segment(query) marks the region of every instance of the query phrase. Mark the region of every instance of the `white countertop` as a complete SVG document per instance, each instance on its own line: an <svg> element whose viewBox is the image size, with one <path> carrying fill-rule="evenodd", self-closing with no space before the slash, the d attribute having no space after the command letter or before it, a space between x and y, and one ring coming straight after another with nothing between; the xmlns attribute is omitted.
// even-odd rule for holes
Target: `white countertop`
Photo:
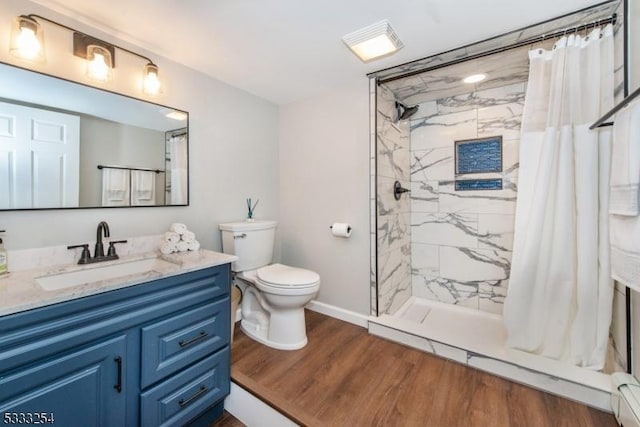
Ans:
<svg viewBox="0 0 640 427"><path fill-rule="evenodd" d="M0 277L0 316L19 312L31 309L126 287L158 279L177 275L206 268L229 263L238 260L236 256L201 249L197 251L162 255L158 252L149 252L125 255L118 260L85 265L71 264L43 267L13 272ZM168 262L158 263L157 267L147 272L125 276L107 280L102 280L54 291L47 291L43 289L34 280L39 277L93 268L148 258L157 258Z"/></svg>

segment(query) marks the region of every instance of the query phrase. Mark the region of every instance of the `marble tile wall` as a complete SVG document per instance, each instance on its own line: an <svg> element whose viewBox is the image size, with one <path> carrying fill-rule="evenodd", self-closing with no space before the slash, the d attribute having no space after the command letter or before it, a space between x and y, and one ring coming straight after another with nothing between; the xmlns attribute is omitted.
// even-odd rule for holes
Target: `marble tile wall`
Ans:
<svg viewBox="0 0 640 427"><path fill-rule="evenodd" d="M493 313L501 313L509 279L516 203L520 126L526 83L520 82L500 87L476 91L423 103L410 123L411 239L411 278L413 295ZM503 190L455 191L454 141L502 135L503 143L503 172L467 174L463 178L503 178Z"/></svg>
<svg viewBox="0 0 640 427"><path fill-rule="evenodd" d="M403 187L408 188L410 183L409 121L396 122L395 95L387 88L379 85L377 94L376 117L377 145L376 150L376 168L377 252L377 314L393 314L411 295L411 271L410 210L411 206L409 198L405 196L398 201L394 199L393 192L394 181L400 181Z"/></svg>

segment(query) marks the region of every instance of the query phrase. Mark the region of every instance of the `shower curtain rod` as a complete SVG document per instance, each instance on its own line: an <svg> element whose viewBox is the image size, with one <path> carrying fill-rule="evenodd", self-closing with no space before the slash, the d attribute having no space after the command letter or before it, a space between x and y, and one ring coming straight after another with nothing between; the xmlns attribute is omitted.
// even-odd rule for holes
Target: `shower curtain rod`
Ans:
<svg viewBox="0 0 640 427"><path fill-rule="evenodd" d="M120 166L97 165L97 168L100 169L108 168L109 169L130 170L154 172L157 174L161 173L165 173L165 171L163 170L156 169L140 168L136 168Z"/></svg>
<svg viewBox="0 0 640 427"><path fill-rule="evenodd" d="M167 134L171 135L173 137L184 135L188 134L187 133L187 129L186 128L182 128L180 129L176 129L164 132Z"/></svg>
<svg viewBox="0 0 640 427"><path fill-rule="evenodd" d="M496 48L476 54L471 55L422 69L416 70L400 75L378 80L377 83L378 85L405 78L442 68L472 60L481 58L525 46L537 43L569 34L578 32L593 27L603 26L610 23L615 25L617 18L617 14L613 13L610 17L604 18L583 24L567 28L527 39L509 45ZM466 48L486 41L491 39L487 39L458 49ZM531 27L527 27L517 31L521 31Z"/></svg>
<svg viewBox="0 0 640 427"><path fill-rule="evenodd" d="M610 126L614 125L613 121L606 122L607 120L614 116L616 113L626 106L637 97L640 95L640 87L626 97L610 110L606 113L592 125L588 128L591 130L598 128Z"/></svg>

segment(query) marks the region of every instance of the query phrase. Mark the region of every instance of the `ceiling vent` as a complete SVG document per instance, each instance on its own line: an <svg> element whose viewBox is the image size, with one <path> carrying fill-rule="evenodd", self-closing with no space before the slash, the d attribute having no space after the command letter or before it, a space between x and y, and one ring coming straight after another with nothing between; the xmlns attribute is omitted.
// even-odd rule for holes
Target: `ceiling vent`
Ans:
<svg viewBox="0 0 640 427"><path fill-rule="evenodd" d="M381 21L343 36L342 41L364 62L365 62L391 54L402 48L403 44L387 20Z"/></svg>

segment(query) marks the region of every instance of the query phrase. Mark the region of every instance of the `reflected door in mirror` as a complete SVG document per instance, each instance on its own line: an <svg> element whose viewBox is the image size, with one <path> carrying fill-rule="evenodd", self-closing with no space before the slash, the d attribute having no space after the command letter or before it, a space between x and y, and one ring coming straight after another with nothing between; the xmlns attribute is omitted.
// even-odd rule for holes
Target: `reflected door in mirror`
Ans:
<svg viewBox="0 0 640 427"><path fill-rule="evenodd" d="M79 187L79 144L80 138L79 125L80 121L78 116L35 108L0 102L0 209L23 209L61 207L78 207Z"/></svg>

